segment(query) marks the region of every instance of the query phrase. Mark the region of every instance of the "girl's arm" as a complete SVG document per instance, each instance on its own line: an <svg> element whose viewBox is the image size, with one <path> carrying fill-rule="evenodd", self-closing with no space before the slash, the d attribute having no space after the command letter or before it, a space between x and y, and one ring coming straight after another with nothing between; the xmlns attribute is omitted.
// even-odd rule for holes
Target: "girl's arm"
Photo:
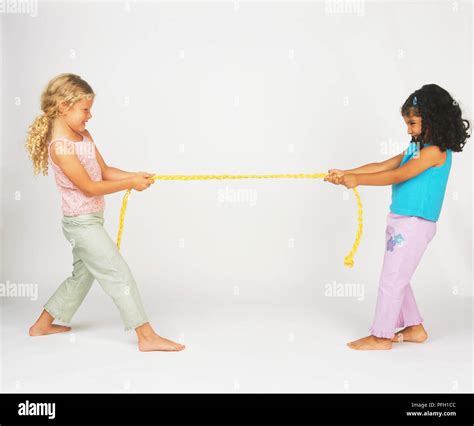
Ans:
<svg viewBox="0 0 474 426"><path fill-rule="evenodd" d="M61 169L71 182L75 185L87 196L91 196L104 195L128 189L133 189L141 191L149 187L155 181L147 176L143 173L132 174L133 176L111 181L93 181L88 174L80 162L76 155L67 149L66 143L75 143L61 141L56 141L51 144L51 155L52 159Z"/></svg>
<svg viewBox="0 0 474 426"><path fill-rule="evenodd" d="M126 178L135 175L135 173L131 172L124 171L120 169L113 167L107 166L105 176L103 173L103 179L106 180L117 180Z"/></svg>
<svg viewBox="0 0 474 426"><path fill-rule="evenodd" d="M353 169L345 171L346 174L350 173L353 174L372 173L376 173L394 169L399 167L404 155L404 152L382 162L370 163L366 165Z"/></svg>
<svg viewBox="0 0 474 426"><path fill-rule="evenodd" d="M391 170L374 173L351 174L343 176L341 183L350 188L360 185L368 185L379 186L396 184L410 179L420 174L429 168L443 164L447 154L441 151L438 146L430 146L422 149L418 158L413 158L401 167Z"/></svg>
<svg viewBox="0 0 474 426"><path fill-rule="evenodd" d="M369 163L365 165L352 169L344 170L340 170L344 173L341 174L353 174L372 173L376 173L397 168L400 164L403 158L404 152L382 162Z"/></svg>

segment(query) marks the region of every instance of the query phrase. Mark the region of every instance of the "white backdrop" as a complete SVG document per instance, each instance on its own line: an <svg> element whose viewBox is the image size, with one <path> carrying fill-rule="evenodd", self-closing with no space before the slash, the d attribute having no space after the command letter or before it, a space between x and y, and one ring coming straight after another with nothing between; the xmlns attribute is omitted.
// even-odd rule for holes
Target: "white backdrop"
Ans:
<svg viewBox="0 0 474 426"><path fill-rule="evenodd" d="M97 384L92 373L74 375L73 385L64 375L45 383L39 371L25 361L21 354L42 353L44 363L54 344L73 343L72 353L84 361L91 345L108 338L110 352L125 339L133 342L133 333L124 337L118 311L96 282L71 323L76 334L29 340L25 333L52 293L73 268L70 246L62 234L60 199L53 177L34 177L24 146L27 128L39 111L39 97L48 80L62 72L75 72L89 82L97 94L88 128L107 164L131 171L143 170L161 174L312 173L382 161L403 151L410 139L399 110L407 95L424 84L435 83L447 89L460 104L466 118L472 120L472 4L466 1L428 2L53 2L39 2L31 13L2 13L2 39L2 283L35 283L39 298L2 297L3 364L19 366L3 372L3 391L105 390L202 391L472 391L472 140L461 154L455 154L437 234L411 282L429 333L434 336L429 346L409 346L391 353L388 367L387 355L354 353L344 346L345 342L366 335L372 319L384 250L385 223L390 201L391 187L360 187L364 210L364 235L352 269L343 268L343 259L355 237L357 208L352 192L318 180L290 180L158 182L145 192L131 194L121 250L134 274L152 323L159 332L189 345L153 386L136 371L116 380L111 375ZM105 228L115 240L122 193L106 196ZM370 373L374 367L411 370L391 383ZM123 362L140 355L130 350L123 356ZM347 292L340 296L330 293L337 285ZM202 377L191 366L199 358ZM363 292L353 297L351 283ZM422 374L418 363L423 361L427 365Z"/></svg>

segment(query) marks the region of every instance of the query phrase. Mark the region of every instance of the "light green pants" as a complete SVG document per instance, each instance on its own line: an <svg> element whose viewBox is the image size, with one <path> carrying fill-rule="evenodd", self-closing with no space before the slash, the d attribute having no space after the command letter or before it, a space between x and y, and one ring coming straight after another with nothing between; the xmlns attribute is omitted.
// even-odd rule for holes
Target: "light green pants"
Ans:
<svg viewBox="0 0 474 426"><path fill-rule="evenodd" d="M98 212L76 216L63 216L62 223L63 233L73 247L73 268L72 275L64 280L44 306L44 309L61 322L69 323L90 289L94 280L98 281L106 293L111 297L118 308L125 327L125 331L132 330L148 321L135 280L127 264L122 257L117 247L103 227L104 220L103 212Z"/></svg>

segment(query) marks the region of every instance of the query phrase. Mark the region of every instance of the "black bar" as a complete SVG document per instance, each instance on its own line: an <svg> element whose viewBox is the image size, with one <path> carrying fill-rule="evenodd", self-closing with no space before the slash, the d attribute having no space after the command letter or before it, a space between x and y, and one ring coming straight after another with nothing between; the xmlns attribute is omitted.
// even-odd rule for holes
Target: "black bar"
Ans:
<svg viewBox="0 0 474 426"><path fill-rule="evenodd" d="M220 425L227 424L277 424L300 425L307 424L330 425L334 424L421 425L474 425L474 401L473 394L288 394L143 394L139 393L101 394L17 394L1 394L0 426L32 424L70 425L117 424L143 425L182 424ZM33 405L37 403L54 403L54 413L51 405ZM408 416L407 412L422 414ZM19 409L25 414L20 416ZM435 415L427 413L442 413Z"/></svg>

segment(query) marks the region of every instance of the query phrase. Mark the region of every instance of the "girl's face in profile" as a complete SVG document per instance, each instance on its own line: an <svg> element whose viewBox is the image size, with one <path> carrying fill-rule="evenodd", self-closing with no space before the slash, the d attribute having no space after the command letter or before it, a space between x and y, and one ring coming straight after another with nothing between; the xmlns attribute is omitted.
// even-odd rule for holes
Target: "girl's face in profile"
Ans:
<svg viewBox="0 0 474 426"><path fill-rule="evenodd" d="M422 129L422 118L419 116L412 115L408 116L404 115L403 118L407 126L407 133L412 136L415 140L421 135Z"/></svg>
<svg viewBox="0 0 474 426"><path fill-rule="evenodd" d="M86 128L86 124L89 119L92 118L91 110L93 105L94 99L92 96L90 99L85 98L80 100L76 102L65 111L63 117L69 127L73 130L77 132L82 133Z"/></svg>

